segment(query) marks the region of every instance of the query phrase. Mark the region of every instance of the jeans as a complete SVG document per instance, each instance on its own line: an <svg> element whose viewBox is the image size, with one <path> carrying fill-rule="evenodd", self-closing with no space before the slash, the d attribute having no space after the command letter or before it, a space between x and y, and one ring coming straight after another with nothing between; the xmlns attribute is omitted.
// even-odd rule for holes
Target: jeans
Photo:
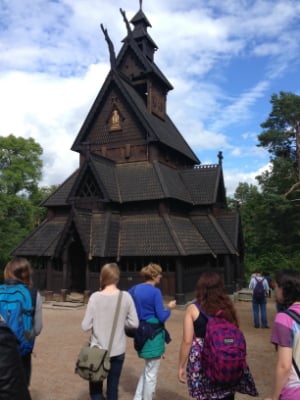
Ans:
<svg viewBox="0 0 300 400"><path fill-rule="evenodd" d="M266 328L267 326L267 322L266 303L266 299L259 300L259 301L253 298L252 301L253 315L254 321L254 325L257 329L260 326L259 321L259 311L260 309L261 317L261 326L262 328Z"/></svg>
<svg viewBox="0 0 300 400"><path fill-rule="evenodd" d="M161 358L145 359L145 366L143 371L140 377L134 397L134 400L152 400L155 393L158 371L160 366L160 362Z"/></svg>
<svg viewBox="0 0 300 400"><path fill-rule="evenodd" d="M106 400L118 400L118 391L119 381L124 361L125 357L124 352L123 354L116 356L110 358L111 365L109 373L107 379L107 387ZM102 400L103 396L103 381L99 382L89 382L89 391L91 400Z"/></svg>

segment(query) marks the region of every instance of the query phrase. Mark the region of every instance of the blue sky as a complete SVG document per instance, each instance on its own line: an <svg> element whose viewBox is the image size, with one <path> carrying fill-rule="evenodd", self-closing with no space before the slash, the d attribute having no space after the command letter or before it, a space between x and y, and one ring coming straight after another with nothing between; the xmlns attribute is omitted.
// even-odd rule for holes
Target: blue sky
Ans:
<svg viewBox="0 0 300 400"><path fill-rule="evenodd" d="M143 0L143 9L152 26L147 31L159 47L154 60L175 88L168 95L168 113L202 163L217 163L217 153L222 150L225 181L228 195L232 195L239 182L256 183L255 176L268 168L268 153L263 149L257 147L257 136L261 131L260 124L266 120L271 110L270 98L272 94L287 91L300 95L300 0ZM6 136L12 133L17 136L32 137L44 148L42 185L60 184L78 167L79 156L70 149L87 114L109 71L109 56L107 46L100 27L101 22L107 29L117 52L127 32L119 8L124 9L129 21L138 10L140 0L0 0L0 105L1 109L0 136Z"/></svg>

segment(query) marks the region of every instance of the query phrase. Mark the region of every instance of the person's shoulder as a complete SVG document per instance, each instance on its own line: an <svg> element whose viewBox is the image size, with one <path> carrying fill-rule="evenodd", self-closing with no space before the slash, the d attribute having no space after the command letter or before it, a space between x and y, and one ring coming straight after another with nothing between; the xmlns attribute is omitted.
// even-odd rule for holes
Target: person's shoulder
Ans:
<svg viewBox="0 0 300 400"><path fill-rule="evenodd" d="M290 329L291 329L294 322L294 319L284 311L281 311L277 313L275 317L275 324L278 324L286 327ZM297 311L300 312L300 310Z"/></svg>
<svg viewBox="0 0 300 400"><path fill-rule="evenodd" d="M265 280L265 277L261 276L256 276L254 279L257 281L261 281Z"/></svg>
<svg viewBox="0 0 300 400"><path fill-rule="evenodd" d="M189 303L188 303L185 308L186 315L187 314L192 314L197 313L198 315L201 311L201 309L199 305L194 301Z"/></svg>
<svg viewBox="0 0 300 400"><path fill-rule="evenodd" d="M96 299L100 299L102 296L101 292L98 290L92 293L91 294L89 298L89 302L93 302L98 300Z"/></svg>
<svg viewBox="0 0 300 400"><path fill-rule="evenodd" d="M132 299L132 298L131 294L127 291L122 291L122 297L126 299Z"/></svg>

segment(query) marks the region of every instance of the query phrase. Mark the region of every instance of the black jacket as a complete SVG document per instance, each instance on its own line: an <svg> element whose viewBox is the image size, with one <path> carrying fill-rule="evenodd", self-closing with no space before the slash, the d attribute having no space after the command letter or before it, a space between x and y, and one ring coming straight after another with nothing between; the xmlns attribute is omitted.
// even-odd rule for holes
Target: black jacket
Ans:
<svg viewBox="0 0 300 400"><path fill-rule="evenodd" d="M165 329L164 324L160 323L150 323L146 321L140 321L139 326L135 331L134 338L134 347L136 351L140 351L141 350L148 339L153 339L153 338L164 330L165 332L165 342L168 343L172 340L171 339L168 331Z"/></svg>
<svg viewBox="0 0 300 400"><path fill-rule="evenodd" d="M31 399L25 380L25 376L20 356L17 345L17 341L14 335L8 326L0 320L0 399L3 400L32 400Z"/></svg>

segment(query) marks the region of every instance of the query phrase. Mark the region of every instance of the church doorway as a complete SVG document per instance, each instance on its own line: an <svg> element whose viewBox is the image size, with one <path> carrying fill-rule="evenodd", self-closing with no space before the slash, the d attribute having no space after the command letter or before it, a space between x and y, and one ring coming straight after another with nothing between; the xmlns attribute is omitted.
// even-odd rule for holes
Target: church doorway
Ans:
<svg viewBox="0 0 300 400"><path fill-rule="evenodd" d="M86 255L82 245L78 237L77 239L70 244L69 249L69 255L68 259L69 261L70 281L70 290L73 292L77 292L81 293L85 290L86 282Z"/></svg>

